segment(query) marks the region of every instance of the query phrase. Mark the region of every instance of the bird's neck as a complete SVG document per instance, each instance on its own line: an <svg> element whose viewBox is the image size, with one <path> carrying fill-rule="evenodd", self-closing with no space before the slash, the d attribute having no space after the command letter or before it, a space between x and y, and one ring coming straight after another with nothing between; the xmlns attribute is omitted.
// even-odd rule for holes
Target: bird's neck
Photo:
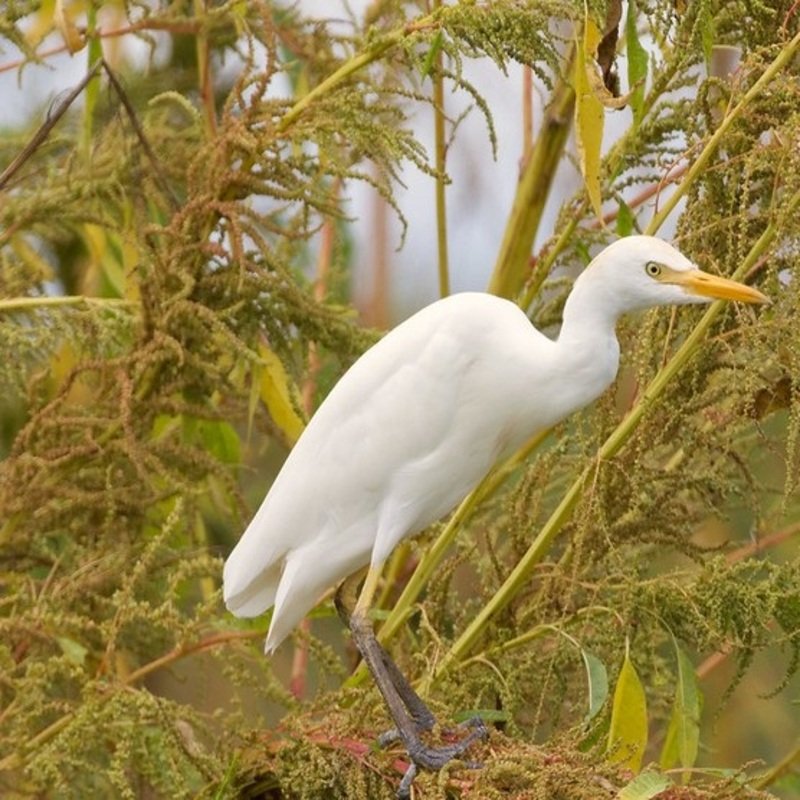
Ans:
<svg viewBox="0 0 800 800"><path fill-rule="evenodd" d="M612 383L617 373L619 362L619 346L615 331L616 322L619 315L610 299L601 295L605 288L577 280L568 298L564 309L562 327L555 345L557 363L572 380L564 380L562 385L570 387L570 404L574 410L593 401Z"/></svg>

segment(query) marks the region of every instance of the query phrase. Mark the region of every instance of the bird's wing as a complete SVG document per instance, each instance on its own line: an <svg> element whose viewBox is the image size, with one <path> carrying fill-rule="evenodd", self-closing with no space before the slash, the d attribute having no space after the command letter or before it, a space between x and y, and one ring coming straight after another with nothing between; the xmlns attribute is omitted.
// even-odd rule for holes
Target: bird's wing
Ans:
<svg viewBox="0 0 800 800"><path fill-rule="evenodd" d="M274 601L282 566L294 550L317 547L319 559L307 568L313 571L313 583L326 579L328 587L347 576L338 574L335 563L353 564L363 553L363 562L387 555L401 537L412 534L451 509L492 465L504 427L504 407L516 367L511 359L505 359L502 346L508 337L505 324L531 326L512 304L485 295L461 296L435 303L399 326L360 358L333 389L310 422L225 567L225 599L232 611L258 613ZM326 564L325 553L347 541L349 557Z"/></svg>

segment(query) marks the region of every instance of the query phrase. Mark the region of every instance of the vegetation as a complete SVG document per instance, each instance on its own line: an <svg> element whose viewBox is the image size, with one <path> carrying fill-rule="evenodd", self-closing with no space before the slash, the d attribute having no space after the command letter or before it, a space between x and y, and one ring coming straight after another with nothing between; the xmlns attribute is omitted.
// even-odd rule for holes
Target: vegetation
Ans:
<svg viewBox="0 0 800 800"><path fill-rule="evenodd" d="M404 218L395 190L401 166L413 163L437 188L439 285L447 291L446 156L459 120L447 117L444 96L465 91L488 126L487 149L496 145L492 98L480 94L464 73L467 62L484 57L500 71L520 62L547 96L547 108L528 144L489 289L520 302L538 326L554 329L571 276L599 244L637 230L655 233L677 217L677 242L700 266L758 284L774 301L758 311L721 305L628 320L619 329L625 361L617 390L495 470L452 516L397 553L386 574L379 634L445 720L481 713L494 727L480 770L454 768L416 780L419 798L790 798L800 792L798 718L774 743L727 761L714 749L721 721L745 739L753 707L737 705L742 681L789 707L797 702L800 655L800 472L800 332L800 6L791 0L609 0L505 0L453 3L376 0L344 23L306 18L294 4L256 0L156 3L13 0L0 9L3 73L71 54L86 61L86 81L50 111L45 129L4 127L0 139L0 793L9 797L390 798L402 772L402 752L377 752L372 743L388 722L377 695L357 669L329 600L273 661L261 654L267 620L234 621L220 602L221 565L311 410L345 368L378 334L359 326L351 307L352 221L344 200L358 180L369 184ZM569 133L574 134L583 189L564 205L553 231L540 230L556 167L570 156ZM601 149L604 118L625 104L630 125L607 151ZM437 119L435 143L423 145L409 118L426 105ZM146 65L118 48L135 37L150 48ZM720 52L738 56L733 74L714 74ZM550 237L532 257L535 236Z"/></svg>

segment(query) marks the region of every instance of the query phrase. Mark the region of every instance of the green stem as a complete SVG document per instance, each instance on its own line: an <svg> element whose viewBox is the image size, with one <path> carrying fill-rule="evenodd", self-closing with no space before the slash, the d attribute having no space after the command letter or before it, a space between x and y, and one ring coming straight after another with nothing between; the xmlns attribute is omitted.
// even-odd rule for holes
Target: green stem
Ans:
<svg viewBox="0 0 800 800"><path fill-rule="evenodd" d="M552 99L545 113L541 129L522 171L494 270L489 282L488 291L503 297L513 298L518 294L528 275L531 250L552 184L570 129L575 98L574 88L561 76L554 90ZM565 74L570 74L574 48L565 67Z"/></svg>
<svg viewBox="0 0 800 800"><path fill-rule="evenodd" d="M100 77L95 72L85 87L85 102L83 114L83 124L81 149L87 157L91 152L93 137L93 120L100 89ZM96 36L97 10L94 4L90 3L87 8L86 29L86 37L88 41L87 57L88 61L88 73L92 74L95 66L103 58L102 41Z"/></svg>
<svg viewBox="0 0 800 800"><path fill-rule="evenodd" d="M202 22L195 36L195 46L199 87L199 91L205 114L206 132L210 139L216 134L217 124L211 68L208 34L207 30L202 23L207 15L206 0L194 0L193 11L195 18Z"/></svg>
<svg viewBox="0 0 800 800"><path fill-rule="evenodd" d="M333 90L355 73L376 60L406 37L420 30L430 27L435 23L435 15L431 14L386 35L363 52L349 59L323 81L312 89L295 103L283 116L278 123L278 130L282 132L292 125L313 102Z"/></svg>
<svg viewBox="0 0 800 800"><path fill-rule="evenodd" d="M548 553L554 540L571 516L573 510L583 495L584 487L602 463L614 457L630 439L649 408L657 401L671 381L695 354L702 340L724 307L724 301L716 301L710 306L681 346L650 383L637 403L602 445L597 454L584 468L579 476L572 484L527 551L495 594L485 605L439 662L436 674L429 680L434 680L457 664L475 644L493 618L515 598L530 578L534 569ZM732 276L735 280L742 278L761 257L772 243L777 233L777 225L770 223ZM786 214L794 214L800 204L800 191L789 202Z"/></svg>
<svg viewBox="0 0 800 800"><path fill-rule="evenodd" d="M520 307L527 312L548 276L557 258L569 242L582 216L583 208L589 203L583 203L566 224L555 242L537 262L534 270L522 293L517 302Z"/></svg>
<svg viewBox="0 0 800 800"><path fill-rule="evenodd" d="M437 53L433 81L434 126L435 142L435 168L436 172L435 189L439 287L440 298L450 294L446 201L446 152L444 98L444 79L442 73L443 58L441 50ZM441 8L441 1L434 2L434 9Z"/></svg>
<svg viewBox="0 0 800 800"><path fill-rule="evenodd" d="M800 738L795 743L792 748L778 763L762 776L752 782L755 788L763 790L770 786L792 769L795 764L800 764Z"/></svg>
<svg viewBox="0 0 800 800"><path fill-rule="evenodd" d="M6 299L0 299L0 312L54 307L83 305L92 306L132 306L136 304L131 301L119 298L106 298L83 296L55 296L51 297L21 297Z"/></svg>

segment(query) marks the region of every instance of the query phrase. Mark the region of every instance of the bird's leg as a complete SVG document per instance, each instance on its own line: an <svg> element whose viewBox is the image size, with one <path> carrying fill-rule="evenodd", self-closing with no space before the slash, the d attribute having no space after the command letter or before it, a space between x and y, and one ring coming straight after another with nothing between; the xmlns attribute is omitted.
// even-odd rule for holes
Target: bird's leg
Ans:
<svg viewBox="0 0 800 800"><path fill-rule="evenodd" d="M411 701L414 706L418 702L425 710L424 721L433 720L433 716L385 651L378 642L366 612L372 600L380 573L379 569L370 567L362 592L350 619L350 627L354 641L372 675L375 682L385 701L396 727L398 738L402 740L412 762L399 787L398 797L406 798L418 768L438 770L451 760L458 757L476 741L487 736L486 728L479 720L473 724L475 729L459 742L441 747L430 747L420 739L420 727L413 717L413 712L395 684L399 677L401 685L408 688L416 701Z"/></svg>
<svg viewBox="0 0 800 800"><path fill-rule="evenodd" d="M390 680L408 711L419 731L427 731L432 729L436 722L435 717L423 700L418 695L397 665L378 640L374 633L374 628L369 625L374 648L378 653ZM344 595L351 587L351 581L346 581L340 585L335 595L334 602L338 615L347 627L351 628L351 615L345 604ZM397 728L386 732L379 737L380 746L385 746L401 737Z"/></svg>

